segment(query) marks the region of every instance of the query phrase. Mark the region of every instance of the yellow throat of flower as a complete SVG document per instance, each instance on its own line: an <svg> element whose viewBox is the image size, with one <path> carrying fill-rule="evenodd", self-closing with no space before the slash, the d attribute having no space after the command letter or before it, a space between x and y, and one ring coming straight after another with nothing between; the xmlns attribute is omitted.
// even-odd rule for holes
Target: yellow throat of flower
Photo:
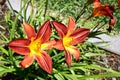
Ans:
<svg viewBox="0 0 120 80"><path fill-rule="evenodd" d="M69 37L65 36L63 39L63 45L67 47L70 46L73 39Z"/></svg>
<svg viewBox="0 0 120 80"><path fill-rule="evenodd" d="M35 41L32 37L31 42L28 47L29 47L30 51L30 55L32 56L33 55L39 55L41 47L40 39L36 39Z"/></svg>

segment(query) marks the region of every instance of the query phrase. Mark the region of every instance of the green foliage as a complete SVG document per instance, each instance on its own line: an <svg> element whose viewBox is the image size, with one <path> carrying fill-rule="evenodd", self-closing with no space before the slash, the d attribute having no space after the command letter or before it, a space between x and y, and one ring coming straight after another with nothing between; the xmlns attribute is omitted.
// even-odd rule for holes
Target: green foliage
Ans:
<svg viewBox="0 0 120 80"><path fill-rule="evenodd" d="M14 68L10 68L5 66L0 65L0 76L1 76L6 73L15 71L15 69Z"/></svg>

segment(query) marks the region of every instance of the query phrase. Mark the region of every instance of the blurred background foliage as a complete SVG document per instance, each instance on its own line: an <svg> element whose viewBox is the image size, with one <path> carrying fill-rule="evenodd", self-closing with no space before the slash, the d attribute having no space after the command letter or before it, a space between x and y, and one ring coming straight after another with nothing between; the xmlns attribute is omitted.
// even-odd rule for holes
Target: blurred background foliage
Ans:
<svg viewBox="0 0 120 80"><path fill-rule="evenodd" d="M70 16L74 17L75 21L79 15L81 15L79 20L78 21L79 26L82 26L81 22L82 24L86 18L87 19L89 17L93 10L93 4L89 5L86 7L85 8L87 1L88 0L65 0L67 1L61 0L51 0L49 1L48 2L48 13L51 13L50 11L53 11L52 14L55 14L52 16L53 15L49 15L51 16L54 18L59 20L58 18L63 18L61 19L60 20L64 21L64 18L68 18ZM101 0L101 3L104 4L113 5L115 9L117 9L113 14L117 19L117 21L115 25L114 24L114 28L116 28L115 30L119 31L120 29L120 19L119 21L120 15L120 11L118 8L117 10L118 6L117 0ZM98 17L96 18L92 18L87 22L83 25L86 26L90 28L90 29L94 27L97 22L102 21L100 24L103 26L105 23L105 26L109 26L107 25L109 22L108 23L109 17ZM83 13L81 13L82 11L83 9ZM55 17L56 16L58 17Z"/></svg>

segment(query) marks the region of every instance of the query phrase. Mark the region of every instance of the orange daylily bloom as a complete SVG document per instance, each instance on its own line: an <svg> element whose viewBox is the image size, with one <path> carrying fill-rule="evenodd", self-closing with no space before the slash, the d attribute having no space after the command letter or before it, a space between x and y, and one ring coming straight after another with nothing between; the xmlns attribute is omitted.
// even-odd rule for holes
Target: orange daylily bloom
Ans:
<svg viewBox="0 0 120 80"><path fill-rule="evenodd" d="M21 61L20 65L22 68L26 68L30 66L33 63L34 59L36 60L41 68L47 72L51 74L52 72L52 61L49 55L43 50L50 49L51 49L55 43L55 40L51 40L51 41L49 40L51 32L50 21L46 21L40 28L37 33L34 30L32 26L27 23L23 23L24 29L27 35L27 39L18 39L14 40L9 43L9 47L15 52L22 55L26 55L25 56L23 61Z"/></svg>
<svg viewBox="0 0 120 80"><path fill-rule="evenodd" d="M115 6L102 5L100 2L100 0L94 0L94 9L90 17L88 18L87 19L87 20L91 18L92 17L102 16L106 16L110 17L110 19L108 31L111 31L112 27L116 22L116 19L113 15L114 10L115 12L114 7Z"/></svg>
<svg viewBox="0 0 120 80"><path fill-rule="evenodd" d="M63 50L65 50L65 60L68 66L69 67L70 67L72 59L72 54L77 62L78 61L80 54L80 52L78 48L72 45L75 45L81 42L83 42L88 35L90 31L89 29L84 28L80 28L75 30L75 23L73 19L73 18L70 17L69 19L68 26L67 28L64 24L63 24L59 22L55 21L52 22L54 26L57 31L59 36L60 36L60 41L59 39L56 43L56 45L54 45L56 49Z"/></svg>
<svg viewBox="0 0 120 80"><path fill-rule="evenodd" d="M108 16L112 18L113 15L112 14L114 10L113 6L109 6L105 5L107 6L103 6L95 8L94 9L94 10L92 14L93 17L100 16Z"/></svg>

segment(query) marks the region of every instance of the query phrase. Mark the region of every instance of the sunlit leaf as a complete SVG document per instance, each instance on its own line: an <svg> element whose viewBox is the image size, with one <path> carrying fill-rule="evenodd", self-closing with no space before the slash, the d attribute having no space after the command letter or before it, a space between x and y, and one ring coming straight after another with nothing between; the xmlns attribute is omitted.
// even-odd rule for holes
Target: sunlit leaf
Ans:
<svg viewBox="0 0 120 80"><path fill-rule="evenodd" d="M8 57L8 51L4 48L1 46L0 45L0 50L1 52L6 54Z"/></svg>

